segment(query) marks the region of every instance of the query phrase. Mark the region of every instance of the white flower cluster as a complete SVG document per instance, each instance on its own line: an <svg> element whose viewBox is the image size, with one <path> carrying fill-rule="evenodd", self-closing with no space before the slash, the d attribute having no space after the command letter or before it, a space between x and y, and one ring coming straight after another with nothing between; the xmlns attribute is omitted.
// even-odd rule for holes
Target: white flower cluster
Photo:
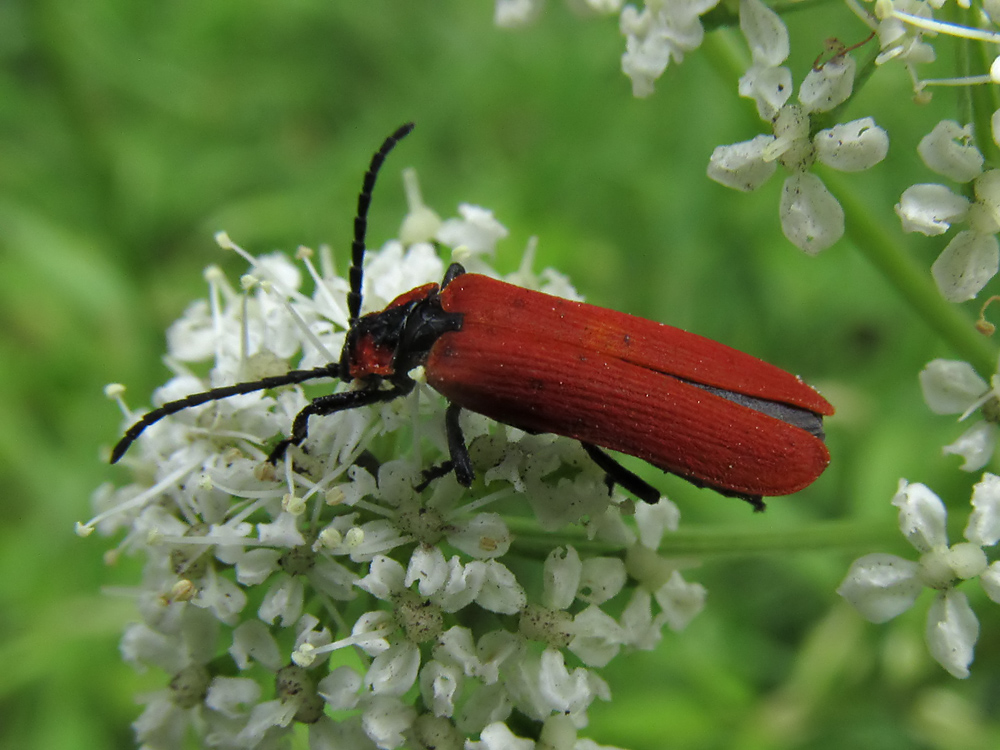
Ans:
<svg viewBox="0 0 1000 750"><path fill-rule="evenodd" d="M448 475L418 493L423 470L447 457L443 400L422 384L406 399L311 419L308 441L275 468L266 462L266 442L289 433L292 418L310 399L299 385L242 395L180 411L148 428L122 461L135 476L125 487L102 486L94 495L97 516L79 529L123 536L108 560L125 553L145 558L143 577L134 592L140 618L122 638L123 658L141 668L156 666L167 674L167 687L149 697L135 728L142 747L183 748L192 734L203 747L282 748L292 731L307 732L310 748L535 748L595 750L598 745L577 736L592 701L611 697L597 671L624 649L652 649L666 626L680 630L701 610L706 593L657 553L663 532L677 528L678 511L666 498L652 507L609 495L603 476L575 442L545 435L529 435L471 414L464 426L479 479L469 493ZM347 281L335 275L328 251L316 268L308 251L299 251L300 267L281 254L247 258L252 267L238 291L216 268L208 271L209 299L195 302L169 331L167 363L176 375L154 395L157 404L217 386L335 360L345 337ZM469 269L489 273L487 258L506 231L486 209L461 205L461 217L442 221L421 202L413 173L405 177L411 206L400 236L367 257L365 309L380 309L400 293L443 276L444 266L430 239L448 245ZM530 252L511 282L573 297L572 287L557 273L532 274ZM506 723L512 717L539 725L539 742L515 736ZM313 279L313 293L302 292L302 266ZM213 364L207 381L194 371L207 361ZM136 419L114 387L129 424ZM243 253L223 234L219 244Z"/></svg>
<svg viewBox="0 0 1000 750"><path fill-rule="evenodd" d="M974 200L952 192L948 187L938 184L917 184L906 189L895 209L906 232L918 232L931 236L945 233L953 222L966 221L969 228L955 235L932 266L932 274L943 296L951 302L962 302L973 299L997 273L1000 262L1000 246L995 235L1000 229L1000 169L984 169L985 160L973 141L971 126L963 127L954 121L946 120L938 124L919 144L918 153L926 165L935 172L970 187Z"/></svg>
<svg viewBox="0 0 1000 750"><path fill-rule="evenodd" d="M780 17L759 0L740 0L740 27L751 49L752 65L739 82L739 95L755 100L760 117L773 128L773 135L759 135L751 140L714 149L707 171L709 177L726 186L743 191L754 191L770 178L780 162L788 174L783 185L779 211L783 233L792 243L809 254L819 253L840 239L844 232L844 214L840 204L811 170L817 161L840 171L863 171L882 161L888 152L888 134L868 117L813 132L813 116L831 111L850 97L857 67L850 55L840 55L808 72L799 91L797 104L789 101L793 90L791 72L783 65L789 53L789 32Z"/></svg>
<svg viewBox="0 0 1000 750"><path fill-rule="evenodd" d="M934 359L922 370L919 378L925 401L930 409L937 414L959 414L962 420L979 411L983 419L973 424L953 443L943 448L944 454L960 455L964 460L961 470L972 472L983 469L993 456L997 440L998 424L1000 420L1000 376L993 374L990 385L986 383L967 362L954 360Z"/></svg>
<svg viewBox="0 0 1000 750"><path fill-rule="evenodd" d="M946 509L940 498L924 485L901 481L893 503L899 510L900 530L921 556L917 562L882 553L870 554L856 560L838 591L866 618L875 623L885 622L910 608L925 587L935 592L935 598L929 610L926 628L926 638L932 657L957 678L967 678L979 632L978 621L968 602L967 595L955 588L964 581L977 578L990 600L1000 604L1000 561L989 564L983 548L995 546L1000 539L1000 477L987 473L973 490L971 512L964 534L966 541L949 546L946 531Z"/></svg>
<svg viewBox="0 0 1000 750"><path fill-rule="evenodd" d="M621 58L621 70L631 79L634 96L642 98L653 94L655 81L664 73L670 62L681 63L686 54L696 50L703 42L704 32L700 17L716 7L720 0L645 0L642 10L632 5L622 6L622 0L571 0L570 5L586 13L607 15L620 12L619 23L620 31L626 38L626 49ZM498 26L508 28L520 27L531 23L539 14L543 0L496 0L494 19Z"/></svg>
<svg viewBox="0 0 1000 750"><path fill-rule="evenodd" d="M850 104L857 85L886 66L902 66L909 77L915 102L927 103L934 86L996 86L1000 80L1000 0L957 0L957 13L969 26L935 18L947 0L845 0L845 7L871 30L868 37L849 47L833 39L804 76L794 99L793 75L787 64L791 46L789 31L780 14L796 4L739 0L739 27L750 53L750 64L737 83L739 95L753 100L766 131L746 141L714 147L706 174L720 184L746 193L762 187L781 166L785 170L778 215L787 240L808 254L817 254L842 239L847 224L843 206L813 169L818 165L844 172L861 172L881 163L888 155L889 135L868 116L837 124L838 114ZM1000 144L1000 111L982 111L990 97L968 96L974 125L945 119L920 141L916 151L927 168L959 185L958 189L932 182L906 187L894 209L904 231L938 237L961 225L929 269L942 298L960 304L976 298L1000 270L1000 168L985 152ZM920 567L872 555L858 561L841 591L864 615L881 622L909 605L923 584L942 591L931 612L927 638L933 655L955 676L967 676L977 629L965 599L953 591L953 582L970 578L952 558L942 563L938 554L957 555L943 537L943 507L924 487L904 484L896 499L907 536L915 512L926 525ZM670 63L679 63L704 42L705 26L732 26L734 3L719 6L718 0L646 0L642 9L610 0L573 0L572 5L603 13L620 13L620 29L627 39L621 67L632 82L634 96L647 97ZM963 457L963 471L981 471L993 457L1000 432L1000 371L987 383L968 362L936 359L919 374L925 400L934 413L982 416L943 452ZM975 42L974 50L949 50L945 57L978 62L977 54L987 54L988 72L941 78L925 77L922 68L935 62L940 41ZM536 16L542 0L497 0L497 24L509 26L525 24ZM970 528L983 516L987 496L993 492L994 477L978 486ZM852 51L877 39L878 49L868 53L860 78ZM977 546L977 572L982 546L992 546L997 539L970 530L967 543ZM953 565L954 577L940 580L923 568L930 565ZM876 223L870 216L855 216L854 226ZM922 516L909 506L922 504L933 509Z"/></svg>

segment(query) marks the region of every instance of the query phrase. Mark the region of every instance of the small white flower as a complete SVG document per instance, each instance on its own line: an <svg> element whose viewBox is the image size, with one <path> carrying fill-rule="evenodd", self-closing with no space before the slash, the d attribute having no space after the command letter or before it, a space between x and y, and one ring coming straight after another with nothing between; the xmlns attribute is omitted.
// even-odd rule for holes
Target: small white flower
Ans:
<svg viewBox="0 0 1000 750"><path fill-rule="evenodd" d="M246 620L233 630L233 643L228 651L240 669L244 670L250 667L251 659L263 665L271 671L275 672L282 666L283 660L277 642L266 625L260 619Z"/></svg>
<svg viewBox="0 0 1000 750"><path fill-rule="evenodd" d="M934 171L960 183L971 183L976 200L972 201L942 185L920 184L906 189L895 209L902 222L904 231L919 232L929 236L943 234L954 222L967 221L969 228L956 234L932 266L932 274L943 296L952 303L972 300L1000 269L1000 247L996 235L1000 228L1000 170L983 170L984 158L974 144L971 126L962 127L954 121L945 120L939 123L919 144L918 152L926 165Z"/></svg>
<svg viewBox="0 0 1000 750"><path fill-rule="evenodd" d="M996 446L1000 416L1000 402L997 397L1000 392L1000 377L995 374L991 379L992 385L988 384L979 376L971 365L962 361L937 359L930 362L921 372L919 378L924 398L930 409L937 414L961 414L960 419L964 419L978 410L984 419L973 424L953 443L943 448L944 454L960 455L964 460L961 470L976 471L984 467L992 457Z"/></svg>
<svg viewBox="0 0 1000 750"><path fill-rule="evenodd" d="M480 740L466 743L466 750L533 750L536 746L534 741L528 738L518 737L502 722L498 721L486 726L480 734Z"/></svg>
<svg viewBox="0 0 1000 750"><path fill-rule="evenodd" d="M887 621L910 608L924 587L937 592L928 613L926 637L931 656L955 677L967 678L980 627L965 595L955 588L965 580L980 578L987 595L1000 604L1000 590L996 586L1000 570L1000 562L989 565L983 547L994 546L1000 538L1000 477L986 473L974 489L972 500L973 510L965 530L966 541L949 546L945 530L946 510L940 499L924 485L901 482L892 503L899 508L900 531L921 555L916 563L890 554L870 554L856 560L838 590L865 618L878 623Z"/></svg>
<svg viewBox="0 0 1000 750"><path fill-rule="evenodd" d="M944 185L934 184L918 184L905 189L895 209L902 222L903 232L920 232L928 236L943 234L949 229L951 224L959 221L966 216L971 202L965 197L954 193Z"/></svg>
<svg viewBox="0 0 1000 750"><path fill-rule="evenodd" d="M773 174L779 162L786 170L779 211L783 232L792 243L809 254L816 254L836 242L844 234L844 215L840 204L818 177L809 171L817 161L837 170L853 172L869 169L884 159L888 150L888 134L870 118L862 118L810 134L811 115L831 110L848 99L852 92L856 65L850 55L839 56L809 71L800 88L797 103L788 102L792 92L791 73L782 65L789 52L787 29L778 15L759 0L740 0L741 29L751 49L753 63L739 83L739 95L754 99L761 118L772 126L773 136L760 135L748 141L716 147L706 170L709 177L723 185L746 192L757 189Z"/></svg>
<svg viewBox="0 0 1000 750"><path fill-rule="evenodd" d="M716 6L720 0L647 0L642 11L631 5L624 6L620 18L621 33L626 36L626 50L622 57L622 70L632 80L633 96L644 97L652 95L654 82L665 70L671 61L681 63L685 54L698 48L705 36L699 17Z"/></svg>
<svg viewBox="0 0 1000 750"><path fill-rule="evenodd" d="M881 51L875 61L877 65L882 65L890 61L901 63L905 66L914 82L915 92L920 89L914 65L935 61L935 53L932 46L923 41L923 30L913 24L909 24L893 13L900 11L919 18L932 19L932 4L921 0L896 0L890 3L875 3L875 17L866 16L862 18L877 32Z"/></svg>
<svg viewBox="0 0 1000 750"><path fill-rule="evenodd" d="M458 208L462 218L445 220L437 232L436 239L443 244L454 249L461 248L469 255L492 255L498 242L510 233L493 215L492 211L478 206L462 203Z"/></svg>

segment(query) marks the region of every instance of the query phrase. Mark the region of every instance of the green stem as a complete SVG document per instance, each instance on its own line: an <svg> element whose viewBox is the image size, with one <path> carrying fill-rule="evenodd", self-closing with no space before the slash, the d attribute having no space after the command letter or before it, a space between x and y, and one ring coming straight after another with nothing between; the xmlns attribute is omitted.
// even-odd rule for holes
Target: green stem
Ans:
<svg viewBox="0 0 1000 750"><path fill-rule="evenodd" d="M857 197L840 174L825 172L824 181L843 207L846 221L846 233L853 243L896 289L928 326L947 342L956 354L967 361L987 379L997 370L997 356L994 348L974 327L962 309L946 301L940 294L926 270L916 264L904 250L896 233L890 234L874 216L867 205Z"/></svg>
<svg viewBox="0 0 1000 750"><path fill-rule="evenodd" d="M838 551L851 552L892 549L905 552L906 547L895 526L873 523L867 519L862 521L832 521L779 529L761 529L759 524L750 522L737 528L703 527L689 527L679 531L665 533L658 550L660 555L670 558L695 558L701 561L726 557L744 557L754 555L808 551ZM514 547L527 556L546 555L551 549L551 535L538 530L534 521L525 519L523 524L507 519L515 538ZM619 546L588 539L582 529L574 528L559 531L566 543L587 554L621 555Z"/></svg>
<svg viewBox="0 0 1000 750"><path fill-rule="evenodd" d="M1000 106L997 87L992 85L969 85L966 97L970 104L974 136L976 145L984 157L987 163L995 167L1000 166L1000 152L992 136L992 115ZM962 76L980 75L989 71L996 53L996 48L986 43L963 39L959 41L960 61L965 67L959 72ZM975 20L970 9L962 12L962 22L969 25Z"/></svg>

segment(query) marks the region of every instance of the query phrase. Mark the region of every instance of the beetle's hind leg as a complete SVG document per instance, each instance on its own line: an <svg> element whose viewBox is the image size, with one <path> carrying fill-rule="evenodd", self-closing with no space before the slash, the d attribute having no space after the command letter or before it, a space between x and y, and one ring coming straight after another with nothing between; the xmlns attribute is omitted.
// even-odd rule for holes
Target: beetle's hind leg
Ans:
<svg viewBox="0 0 1000 750"><path fill-rule="evenodd" d="M620 486L641 500L651 504L657 503L662 495L658 490L634 473L624 467L608 454L595 445L580 441L581 445L590 457L606 475L606 483L610 493L616 484Z"/></svg>
<svg viewBox="0 0 1000 750"><path fill-rule="evenodd" d="M423 481L413 488L418 492L423 491L434 480L444 476L453 471L459 484L465 487L471 486L475 475L459 420L461 407L453 403L447 407L445 415L445 426L450 458L449 460L426 469L422 473Z"/></svg>

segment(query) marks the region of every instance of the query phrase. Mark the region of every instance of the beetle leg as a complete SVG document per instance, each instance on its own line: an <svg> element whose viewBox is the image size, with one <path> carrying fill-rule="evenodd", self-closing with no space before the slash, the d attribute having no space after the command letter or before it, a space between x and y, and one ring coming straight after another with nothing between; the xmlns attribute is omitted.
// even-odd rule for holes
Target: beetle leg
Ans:
<svg viewBox="0 0 1000 750"><path fill-rule="evenodd" d="M451 459L422 471L423 481L414 487L414 491L421 492L428 487L431 482L454 471L457 480L462 486L469 487L474 479L474 472L459 421L461 407L452 403L446 408L445 421L446 433Z"/></svg>
<svg viewBox="0 0 1000 750"><path fill-rule="evenodd" d="M459 420L461 409L457 404L451 403L447 408L445 416L445 425L449 451L457 481L464 487L471 487L475 474L461 428Z"/></svg>
<svg viewBox="0 0 1000 750"><path fill-rule="evenodd" d="M387 402L406 395L412 390L414 383L405 381L393 385L390 389L353 390L321 396L314 399L299 412L294 419L290 436L279 441L266 460L273 465L282 458L290 445L297 445L306 439L308 431L308 420L310 416L321 416L383 402Z"/></svg>
<svg viewBox="0 0 1000 750"><path fill-rule="evenodd" d="M441 288L444 289L453 280L466 272L464 267L458 263L451 263L449 266L441 283Z"/></svg>
<svg viewBox="0 0 1000 750"><path fill-rule="evenodd" d="M645 502L652 504L657 503L661 496L659 491L619 463L607 453L592 444L581 442L582 446L590 457L605 473L608 486L610 492L617 483L629 492Z"/></svg>
<svg viewBox="0 0 1000 750"><path fill-rule="evenodd" d="M433 481L446 475L452 472L454 467L454 462L449 460L430 467L421 471L422 481L413 487L415 492L423 492Z"/></svg>

